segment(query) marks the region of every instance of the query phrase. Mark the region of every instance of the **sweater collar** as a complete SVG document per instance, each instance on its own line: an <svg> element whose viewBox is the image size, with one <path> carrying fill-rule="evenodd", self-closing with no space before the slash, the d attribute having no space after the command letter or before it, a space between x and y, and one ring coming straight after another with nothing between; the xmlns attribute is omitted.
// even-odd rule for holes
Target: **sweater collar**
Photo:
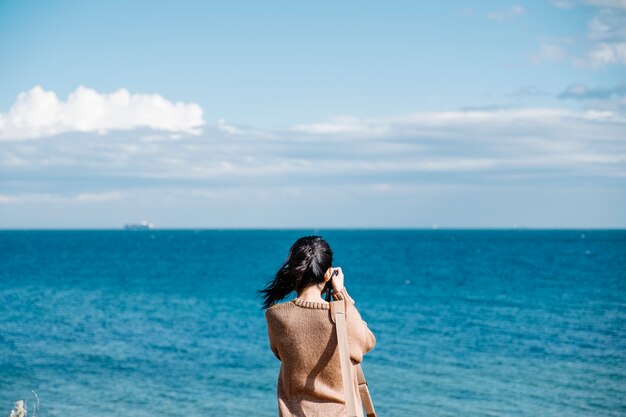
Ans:
<svg viewBox="0 0 626 417"><path fill-rule="evenodd" d="M329 309L330 307L329 303L316 302L303 300L298 298L296 298L291 301L295 304L302 307L308 308L325 309Z"/></svg>

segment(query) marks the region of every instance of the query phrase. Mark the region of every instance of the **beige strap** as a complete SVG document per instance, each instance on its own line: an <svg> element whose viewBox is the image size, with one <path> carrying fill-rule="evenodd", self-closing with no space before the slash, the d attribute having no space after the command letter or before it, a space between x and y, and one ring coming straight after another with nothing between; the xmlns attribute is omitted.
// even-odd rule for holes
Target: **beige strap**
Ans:
<svg viewBox="0 0 626 417"><path fill-rule="evenodd" d="M351 361L350 361L346 322L345 316L346 310L345 300L331 301L331 308L336 327L342 376L347 417L357 417L356 406L355 402L356 398L354 390Z"/></svg>
<svg viewBox="0 0 626 417"><path fill-rule="evenodd" d="M346 303L340 300L330 302L331 317L332 321L336 323L343 320L345 332L341 332L341 325L336 326L337 332L337 339L339 342L339 356L341 363L341 368L342 378L344 382L344 393L347 398L353 398L352 388L348 394L346 387L348 386L352 387L352 382L346 385L345 381L344 368L352 369L351 366L344 366L344 362L342 359L342 350L344 356L348 358L348 365L353 363L349 361L350 355L350 351L347 338L348 330L345 321ZM359 394L367 417L376 417L376 414L366 379L360 364L356 365L357 379L359 386ZM339 333L343 333L345 337L341 337ZM347 377L352 378L351 374ZM345 343L341 342L345 339Z"/></svg>
<svg viewBox="0 0 626 417"><path fill-rule="evenodd" d="M357 376L360 396L364 407L366 412L367 417L376 417L376 412L375 412L371 397L365 377L360 364L357 364Z"/></svg>

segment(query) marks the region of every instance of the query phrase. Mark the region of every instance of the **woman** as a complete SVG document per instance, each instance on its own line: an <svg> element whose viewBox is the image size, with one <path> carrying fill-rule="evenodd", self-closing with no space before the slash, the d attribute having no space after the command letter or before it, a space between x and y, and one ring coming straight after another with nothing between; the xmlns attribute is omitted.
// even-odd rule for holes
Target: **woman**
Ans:
<svg viewBox="0 0 626 417"><path fill-rule="evenodd" d="M332 299L337 300L347 300L346 318L351 363L354 368L362 361L363 356L373 348L376 342L375 337L361 317L344 285L344 277L340 267L332 268L333 253L327 242L319 236L306 236L297 240L290 249L287 259L277 272L275 278L260 292L264 298L265 317L267 321L270 349L281 362L277 387L279 417L346 416L345 401L335 328L330 316L330 304L322 298L322 292L333 287ZM292 291L297 291L297 297L290 302L276 303L289 295ZM358 414L362 415L361 401L357 393L355 400ZM358 393L358 383L356 377L356 369L353 369L355 392Z"/></svg>

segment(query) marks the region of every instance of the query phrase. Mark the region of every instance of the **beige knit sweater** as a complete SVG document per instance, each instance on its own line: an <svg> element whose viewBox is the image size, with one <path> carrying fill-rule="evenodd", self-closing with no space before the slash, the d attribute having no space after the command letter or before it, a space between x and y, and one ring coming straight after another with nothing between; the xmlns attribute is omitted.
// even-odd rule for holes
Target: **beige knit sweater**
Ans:
<svg viewBox="0 0 626 417"><path fill-rule="evenodd" d="M265 313L267 322L270 347L274 354L281 362L277 385L277 390L279 417L312 417L319 416L330 417L346 415L339 354L335 326L330 317L329 303L305 301L297 298L290 301L272 305ZM340 292L332 294L335 300L348 299L346 315L350 353L353 370L355 392L358 393L358 383L356 377L356 365L362 361L364 355L374 347L376 339L355 307L355 303L344 286ZM361 411L361 402L357 393L356 398L357 409Z"/></svg>

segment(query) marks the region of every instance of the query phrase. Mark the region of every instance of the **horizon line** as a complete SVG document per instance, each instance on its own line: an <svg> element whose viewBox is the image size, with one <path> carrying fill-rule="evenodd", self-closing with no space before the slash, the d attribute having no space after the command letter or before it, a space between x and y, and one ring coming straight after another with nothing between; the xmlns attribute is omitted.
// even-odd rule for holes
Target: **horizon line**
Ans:
<svg viewBox="0 0 626 417"><path fill-rule="evenodd" d="M428 227L424 226L420 227L205 227L156 227L151 229L133 230L128 230L123 227L116 228L108 227L63 227L7 228L0 228L0 232L7 231L114 231L137 232L172 231L195 231L199 230L210 231L286 231L309 230L348 231L367 231L371 230L388 231L430 231L493 230L509 231L516 230L535 230L539 231L544 230L548 231L571 230L595 230L600 231L605 230L626 231L626 227L622 226L608 227L593 227L577 226L555 227L511 226L494 226L476 227L472 226L436 227Z"/></svg>

